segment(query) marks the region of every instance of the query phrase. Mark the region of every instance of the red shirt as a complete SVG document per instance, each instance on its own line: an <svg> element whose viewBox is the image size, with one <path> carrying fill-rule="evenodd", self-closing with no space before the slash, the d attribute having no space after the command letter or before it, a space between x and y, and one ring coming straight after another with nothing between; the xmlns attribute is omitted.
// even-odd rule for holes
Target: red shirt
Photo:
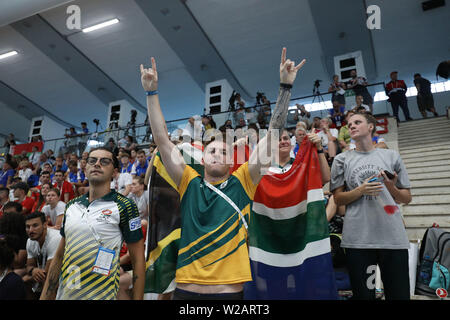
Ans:
<svg viewBox="0 0 450 320"><path fill-rule="evenodd" d="M69 201L75 197L73 196L75 196L73 187L71 183L67 181L64 181L62 187L57 187L60 191L60 200L64 202L65 202L64 195L64 194L69 193Z"/></svg>
<svg viewBox="0 0 450 320"><path fill-rule="evenodd" d="M23 210L27 209L27 214L29 214L31 213L34 206L35 201L30 197L25 197L25 199L20 203L22 206ZM18 200L14 201L17 202L18 202Z"/></svg>

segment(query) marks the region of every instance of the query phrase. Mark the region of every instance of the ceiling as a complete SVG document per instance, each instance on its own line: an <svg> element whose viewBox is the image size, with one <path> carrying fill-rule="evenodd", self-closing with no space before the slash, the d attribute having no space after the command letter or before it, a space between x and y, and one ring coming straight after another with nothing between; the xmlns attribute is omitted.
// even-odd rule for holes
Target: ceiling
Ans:
<svg viewBox="0 0 450 320"><path fill-rule="evenodd" d="M126 98L144 118L146 108L145 97L140 83L139 64L149 65L150 56L156 57L160 82L160 99L166 121L203 113L205 83L225 78L249 103L253 103L257 91L264 91L271 101L277 99L278 67L282 47L287 46L288 57L297 61L306 58L307 62L302 69L293 89L293 98L311 94L314 80L321 79L326 87L333 73L333 56L357 50L362 50L369 82L388 81L391 70L399 70L399 77L411 85L413 73L419 72L433 81L437 64L450 58L450 5L424 12L421 7L421 0L372 1L356 0L339 1L331 0L166 0L81 0L75 1L47 0L0 1L0 54L14 49L20 54L0 61L0 108L8 108L28 119L40 115L47 115L64 125L78 127L82 120L93 130L92 118L106 119L108 102ZM66 27L68 5L78 5L81 10L81 26L86 27L117 17L121 23L86 34ZM365 8L373 3L381 8L381 30L369 30L365 27L367 16ZM4 129L0 125L0 134L7 134Z"/></svg>

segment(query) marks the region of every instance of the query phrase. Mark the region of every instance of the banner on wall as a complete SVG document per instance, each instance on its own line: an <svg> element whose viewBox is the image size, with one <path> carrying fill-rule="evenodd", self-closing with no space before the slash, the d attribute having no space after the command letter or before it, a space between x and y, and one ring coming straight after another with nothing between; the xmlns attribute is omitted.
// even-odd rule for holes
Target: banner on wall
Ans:
<svg viewBox="0 0 450 320"><path fill-rule="evenodd" d="M13 155L18 155L22 153L24 151L28 152L26 153L32 152L33 147L36 146L37 146L38 150L36 151L41 152L42 152L44 143L41 141L39 142L34 142L23 144L22 144L11 146L10 153Z"/></svg>

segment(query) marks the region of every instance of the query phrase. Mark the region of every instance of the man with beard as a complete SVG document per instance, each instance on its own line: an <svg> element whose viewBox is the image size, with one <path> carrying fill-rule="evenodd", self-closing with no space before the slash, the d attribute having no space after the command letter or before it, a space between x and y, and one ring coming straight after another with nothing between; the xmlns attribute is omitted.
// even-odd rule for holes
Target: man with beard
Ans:
<svg viewBox="0 0 450 320"><path fill-rule="evenodd" d="M58 247L61 237L58 231L47 227L47 220L44 213L40 212L34 212L27 216L25 224L27 233L29 238L26 245L27 253L27 261L26 266L27 274L23 277L23 281L27 284L31 285L35 299L39 298L44 283L52 260Z"/></svg>
<svg viewBox="0 0 450 320"><path fill-rule="evenodd" d="M112 300L116 299L119 286L119 253L124 240L127 244L133 268L133 299L143 299L145 266L144 249L144 241L142 233L139 212L134 202L110 189L110 184L114 169L119 168L119 162L114 154L108 149L102 147L91 150L87 159L86 172L89 183L89 193L74 199L67 204L60 233L62 238L47 277L41 299L76 300Z"/></svg>

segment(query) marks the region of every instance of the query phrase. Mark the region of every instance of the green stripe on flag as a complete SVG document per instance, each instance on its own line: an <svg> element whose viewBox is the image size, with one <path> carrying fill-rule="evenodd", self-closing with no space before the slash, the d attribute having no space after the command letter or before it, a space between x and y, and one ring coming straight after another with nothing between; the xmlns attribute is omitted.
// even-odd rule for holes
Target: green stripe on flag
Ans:
<svg viewBox="0 0 450 320"><path fill-rule="evenodd" d="M274 220L262 215L252 212L251 222L249 227L250 231L250 235L249 242L250 246L256 247L265 251L282 254L289 254L298 252L303 250L308 243L329 237L328 222L327 224L324 201L316 201L307 204L307 212L290 219L278 220Z"/></svg>

